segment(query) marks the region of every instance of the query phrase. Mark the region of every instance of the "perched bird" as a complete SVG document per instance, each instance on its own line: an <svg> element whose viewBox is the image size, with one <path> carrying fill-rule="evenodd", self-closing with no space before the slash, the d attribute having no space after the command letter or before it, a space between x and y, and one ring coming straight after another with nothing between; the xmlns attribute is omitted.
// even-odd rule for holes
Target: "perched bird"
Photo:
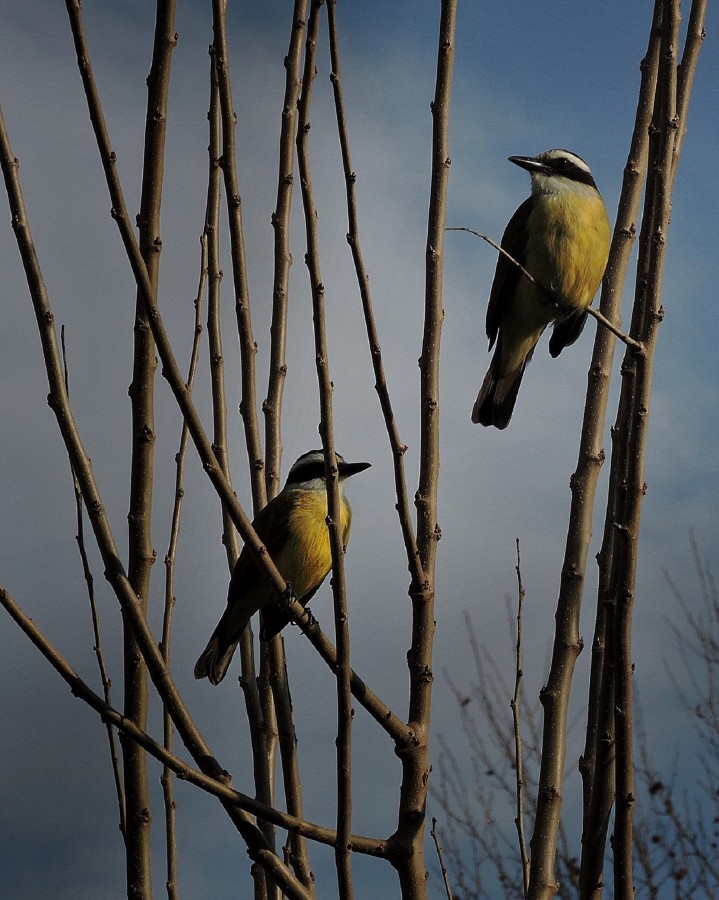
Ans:
<svg viewBox="0 0 719 900"><path fill-rule="evenodd" d="M260 511L253 522L253 526L285 580L290 583L299 602L305 606L318 589L331 569L331 552L327 521L328 509L323 451L313 450L299 457L291 468L282 491ZM253 614L261 612L260 640L266 641L278 634L290 620L289 612L272 604L273 589L258 568L246 545L241 552L231 576L226 609L194 668L195 678L209 678L211 683L217 684L224 678L243 631ZM370 463L348 463L336 453L340 492L342 542L347 546L351 522L351 509L344 493L344 482L351 476L368 468Z"/></svg>
<svg viewBox="0 0 719 900"><path fill-rule="evenodd" d="M521 204L508 223L501 241L502 248L528 271L538 283L534 284L503 254L499 255L487 309L486 328L490 351L496 340L496 348L472 412L472 422L504 429L509 423L525 368L544 329L553 322L553 332L549 342L549 352L553 358L577 340L585 324L589 307L603 277L609 253L610 228L605 207L588 166L578 155L562 149L553 149L534 157L509 157L510 161L527 170L531 177L531 196Z"/></svg>

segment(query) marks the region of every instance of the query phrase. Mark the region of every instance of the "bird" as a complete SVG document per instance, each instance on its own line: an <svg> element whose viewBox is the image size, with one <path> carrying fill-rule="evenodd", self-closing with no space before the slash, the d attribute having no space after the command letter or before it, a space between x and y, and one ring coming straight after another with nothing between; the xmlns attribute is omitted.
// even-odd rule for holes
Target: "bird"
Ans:
<svg viewBox="0 0 719 900"><path fill-rule="evenodd" d="M501 247L534 277L535 285L503 253L499 254L485 319L490 351L497 342L493 356L472 411L471 422L503 429L509 424L525 369L545 328L554 322L549 345L550 356L554 357L578 339L586 322L587 311L600 284L607 264L611 234L606 209L589 167L581 157L565 149L552 149L534 157L510 156L509 161L528 171L531 177L531 196L522 203L511 218L502 236Z"/></svg>
<svg viewBox="0 0 719 900"><path fill-rule="evenodd" d="M295 597L305 607L327 577L332 565L329 533L327 524L328 508L323 450L314 450L301 455L290 468L284 487L256 516L253 526L285 581L291 584ZM253 615L260 610L261 617L260 640L269 641L291 621L289 611L273 604L274 589L259 569L248 547L244 546L233 569L229 586L226 609L194 668L194 675L198 680L207 677L212 684L219 684L226 674L243 631ZM370 467L368 462L347 463L341 455L336 454L340 492L342 541L345 548L348 543L352 514L344 492L345 483L348 478Z"/></svg>

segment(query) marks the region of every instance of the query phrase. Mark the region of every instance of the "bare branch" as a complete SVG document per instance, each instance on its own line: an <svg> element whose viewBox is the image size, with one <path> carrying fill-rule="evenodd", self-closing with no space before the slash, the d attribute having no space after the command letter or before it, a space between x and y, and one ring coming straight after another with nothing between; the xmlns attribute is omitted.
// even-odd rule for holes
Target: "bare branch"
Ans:
<svg viewBox="0 0 719 900"><path fill-rule="evenodd" d="M420 363L420 463L419 482L415 502L417 510L417 541L424 582L412 589L412 636L407 658L410 678L409 721L416 730L418 740L414 746L398 749L403 769L397 829L392 839L401 854L397 865L403 897L426 897L426 886L423 847L426 801L430 771L429 748L429 728L433 677L432 661L436 548L441 534L437 517L437 503L440 457L439 428L439 357L443 316L442 287L447 190L450 163L449 148L449 117L455 46L457 0L443 0L440 15L435 93L431 108L433 120L432 143L432 166L426 249L424 333Z"/></svg>
<svg viewBox="0 0 719 900"><path fill-rule="evenodd" d="M290 248L290 216L294 177L294 159L297 104L301 87L302 40L305 32L307 0L295 0L289 46L285 61L285 90L281 120L279 148L279 165L276 208L272 216L274 235L274 272L268 393L264 403L266 463L265 480L268 500L279 492L282 451L281 428L282 399L287 367L286 362L287 318L290 267L292 263ZM288 809L292 814L302 817L302 794L291 700L282 637L277 635L267 644L261 644L261 669L260 690L269 692L263 702L266 720L266 740L270 739L270 714L275 725L279 741L285 797ZM298 877L310 890L314 890L314 880L306 842L300 834L290 832L288 836L286 856ZM274 743L268 749L274 754Z"/></svg>
<svg viewBox="0 0 719 900"><path fill-rule="evenodd" d="M538 808L531 842L530 899L547 898L553 895L556 881L554 869L561 804L560 787L563 779L566 749L567 711L575 661L580 648L579 621L588 553L592 532L592 517L599 472L604 460L603 435L615 343L613 336L605 330L597 330L589 374L577 467L570 481L572 498L556 617L554 650L546 689L542 694L545 714ZM651 35L649 49L644 65L636 119L599 307L606 318L617 324L620 320L621 294L634 238L642 188L640 174L646 168L648 124L650 120L656 74L656 46ZM589 802L590 772L595 772L591 752L584 755L585 811ZM583 850L591 849L600 865L603 858L603 841L589 841L585 826ZM593 655L592 671L595 676L599 671L599 657ZM590 728L594 705L590 702Z"/></svg>
<svg viewBox="0 0 719 900"><path fill-rule="evenodd" d="M303 818L303 807L302 788L297 751L297 739L293 719L292 704L283 643L281 634L276 636L268 643L269 657L269 675L274 702L281 760L284 790L288 813L299 818ZM306 842L299 831L289 831L285 857L302 883L314 893L314 878Z"/></svg>
<svg viewBox="0 0 719 900"><path fill-rule="evenodd" d="M443 854L439 841L436 828L437 824L437 820L434 816L432 819L432 826L430 834L434 843L444 884L447 900L453 900L451 889L449 882L448 873L444 863Z"/></svg>
<svg viewBox="0 0 719 900"><path fill-rule="evenodd" d="M394 459L395 488L397 496L397 508L413 584L410 590L419 588L425 582L412 523L403 461L407 448L400 438L391 403L384 368L367 273L365 268L360 245L356 198L355 193L356 175L352 166L342 89L336 21L336 0L328 0L328 18L332 67L330 78L332 82L345 181L348 216L348 227L347 240L351 250L362 303L375 379L375 386L379 399Z"/></svg>
<svg viewBox="0 0 719 900"><path fill-rule="evenodd" d="M610 560L610 595L617 599L614 642L616 752L616 804L613 845L614 855L614 890L616 900L627 900L634 895L632 841L632 828L635 797L632 722L632 671L631 632L640 512L646 487L643 476L652 381L653 354L662 317L661 298L666 235L669 223L676 125L677 70L676 66L678 33L680 16L678 0L664 0L661 51L650 148L651 166L645 198L645 213L640 241L645 249L640 255L632 332L640 336L646 348L645 356L625 361L617 422L621 424L625 440L614 447L613 455L619 456L617 467L612 459L612 475L622 474L622 484L617 489L621 500L613 526L617 534L613 556Z"/></svg>
<svg viewBox="0 0 719 900"><path fill-rule="evenodd" d="M138 287L135 302L135 319L133 341L133 374L129 392L131 404L131 439L132 443L128 527L128 578L146 616L148 609L152 567L156 557L152 539L152 520L155 443L154 386L157 364L153 337L147 321L147 311ZM140 208L137 220L139 249L146 267L153 297L157 297L161 249L160 226L170 73L173 51L177 41L175 30L175 0L161 0L157 3L152 61L147 83L147 99ZM146 755L136 743L122 740L127 820L126 845L128 897L152 897L151 836L150 802ZM147 672L133 632L123 621L124 677L124 712L142 729L146 728L149 698Z"/></svg>
<svg viewBox="0 0 719 900"><path fill-rule="evenodd" d="M105 702L111 704L111 680L106 669L102 648L99 616L97 608L94 587L94 579L90 567L84 539L83 507L82 496L78 481L71 467L72 479L75 499L77 531L76 538L88 594L94 638L94 651L97 661ZM106 727L110 752L111 763L118 802L119 814L119 827L124 840L125 833L126 805L116 742L112 726L108 723ZM61 345L65 388L69 397L69 383L64 324L61 328Z"/></svg>
<svg viewBox="0 0 719 900"><path fill-rule="evenodd" d="M614 793L614 680L612 675L613 605L607 593L607 583L601 576L592 649L586 742L580 765L583 783L583 827L581 873L581 896L587 899L602 891L606 837ZM646 53L641 68L642 74L633 134L625 170L601 306L613 319L619 314L623 284L635 235L648 157L648 133L653 110L659 62L661 3L656 3ZM598 335L591 365L578 468L572 479L573 498L565 559L565 572L577 557L569 554L570 546L576 545L576 538L570 543L570 534L581 538L584 564L581 571L586 570L586 556L591 534L591 516L599 470L604 459L602 443L611 368L614 354L614 342ZM609 504L600 563L614 537L610 524L615 511ZM575 593L582 585L567 578L566 591Z"/></svg>
<svg viewBox="0 0 719 900"><path fill-rule="evenodd" d="M271 219L274 232L274 268L272 321L270 331L270 367L267 397L263 405L265 417L266 483L268 500L279 492L282 449L281 432L282 398L287 369L285 350L286 349L289 272L292 261L289 238L291 204L294 181L294 149L297 106L301 85L302 39L304 35L308 0L295 0L292 17L292 28L288 51L285 60L285 90L281 120L279 147L279 169L276 207Z"/></svg>
<svg viewBox="0 0 719 900"><path fill-rule="evenodd" d="M324 452L327 489L329 535L332 559L332 585L337 656L336 674L337 682L337 822L338 840L335 855L340 900L352 900L353 896L350 843L352 803L351 782L351 730L353 713L351 699L350 640L343 556L342 515L338 471L334 443L332 393L325 322L325 293L320 270L317 218L310 173L309 150L310 110L315 69L315 55L319 29L319 15L324 0L313 0L308 24L302 87L298 108L297 151L306 231L307 251L305 258L309 273L312 298L316 361L320 400L320 433Z"/></svg>
<svg viewBox="0 0 719 900"><path fill-rule="evenodd" d="M524 784L523 751L520 722L520 708L521 686L523 675L522 646L522 624L523 606L526 595L522 581L520 563L520 545L518 537L516 540L518 596L516 642L516 662L514 691L510 705L512 710L515 747L516 796L516 815L515 822L517 829L520 854L522 867L524 896L527 897L529 884L529 862L524 827L524 813L523 794Z"/></svg>
<svg viewBox="0 0 719 900"><path fill-rule="evenodd" d="M175 498L173 507L168 548L165 558L166 569L164 611L160 649L166 666L170 669L172 623L174 606L176 602L174 577L177 548L179 539L184 492L184 473L189 434L188 425L183 421L178 452L176 456ZM172 772L169 766L164 766L161 778L165 808L167 884L168 900L177 900L179 893L177 880L176 810ZM202 301L208 274L207 249L207 237L204 233L200 238L201 250L200 277L194 304L195 313L193 336L187 382L188 389L192 392L198 364L200 344L202 333ZM171 718L167 710L163 709L163 743L169 753L173 751L173 727Z"/></svg>
<svg viewBox="0 0 719 900"><path fill-rule="evenodd" d="M235 133L236 117L233 105L227 35L227 0L213 0L213 49L219 89L222 124L222 155L220 164L223 172L230 228L232 261L236 311L240 343L242 395L240 405L240 412L243 420L252 488L254 514L266 504L266 493L263 473L264 465L262 454L256 404L255 357L258 349L253 336L241 204L235 152Z"/></svg>

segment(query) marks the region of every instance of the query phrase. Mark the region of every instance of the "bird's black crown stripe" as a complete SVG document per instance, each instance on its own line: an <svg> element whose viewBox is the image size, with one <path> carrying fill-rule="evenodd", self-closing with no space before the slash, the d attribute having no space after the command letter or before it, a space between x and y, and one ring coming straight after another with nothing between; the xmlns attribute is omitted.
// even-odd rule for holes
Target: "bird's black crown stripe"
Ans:
<svg viewBox="0 0 719 900"><path fill-rule="evenodd" d="M290 478L291 483L299 483L319 478L324 478L325 474L324 464L323 460L309 460L309 461L301 463L293 468Z"/></svg>

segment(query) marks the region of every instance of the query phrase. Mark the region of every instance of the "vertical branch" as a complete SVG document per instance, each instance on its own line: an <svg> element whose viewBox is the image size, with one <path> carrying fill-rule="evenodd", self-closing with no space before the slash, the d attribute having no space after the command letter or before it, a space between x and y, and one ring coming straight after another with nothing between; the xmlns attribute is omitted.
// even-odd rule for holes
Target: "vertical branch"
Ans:
<svg viewBox="0 0 719 900"><path fill-rule="evenodd" d="M213 420L212 447L219 465L229 483L230 472L227 442L227 409L224 372L224 360L221 325L221 288L223 273L220 264L220 201L222 176L221 169L221 120L217 71L214 60L214 48L211 44L209 51L210 57L210 101L208 114L209 130L208 154L209 158L208 183L204 233L207 240L208 262L208 302L207 319ZM233 567L239 553L237 537L231 518L223 505L223 531L222 540L226 550L229 567Z"/></svg>
<svg viewBox="0 0 719 900"><path fill-rule="evenodd" d="M442 282L447 190L450 163L448 137L456 19L456 0L442 0L440 17L435 95L431 107L433 120L432 143L432 166L427 236L424 334L420 364L421 439L419 484L416 497L417 517L417 542L424 579L412 592L412 635L408 658L410 680L409 723L414 732L414 743L397 749L403 768L397 829L391 840L399 853L396 861L403 897L421 898L427 895L423 849L426 801L430 770L429 739L432 681L432 650L434 631L434 580L436 549L441 534L437 520L437 500L439 469L439 370L441 329L443 317Z"/></svg>
<svg viewBox="0 0 719 900"><path fill-rule="evenodd" d="M691 93L699 52L706 34L704 26L707 6L707 0L693 0L690 13L682 58L678 68L677 77L677 99L676 103L679 122L674 144L672 163L673 176L672 181L676 176L679 156L687 128L687 118L689 98Z"/></svg>
<svg viewBox="0 0 719 900"><path fill-rule="evenodd" d="M311 284L316 360L320 399L320 433L324 452L328 502L328 522L332 561L332 583L337 655L336 673L338 718L337 756L337 841L335 852L339 896L344 900L353 900L351 864L351 728L353 715L351 694L350 643L343 558L344 550L341 528L341 503L334 443L332 393L325 322L324 289L320 270L317 219L310 172L309 151L310 111L320 13L324 0L313 0L308 25L302 89L298 110L297 149L306 231L307 247L306 260Z"/></svg>
<svg viewBox="0 0 719 900"><path fill-rule="evenodd" d="M222 174L220 166L221 154L221 118L218 80L214 57L214 47L210 45L210 106L209 111L208 184L204 232L208 249L208 333L213 419L213 449L221 469L229 483L231 478L227 442L227 415L221 323L221 293L222 271L220 265L220 205ZM251 628L246 627L240 641L241 684L247 715L251 742L256 796L263 802L272 805L272 763L268 749L264 715L260 700L255 667L253 634ZM222 506L223 538L230 572L234 566L239 554L237 534L227 508ZM253 867L256 900L267 897L274 886L267 883L264 871L259 867ZM270 845L275 846L275 829L270 823L260 822L259 826Z"/></svg>
<svg viewBox="0 0 719 900"><path fill-rule="evenodd" d="M154 453L154 378L156 367L155 349L144 303L138 290L135 315L133 376L129 391L132 413L132 451L130 493L128 520L128 577L146 615L149 598L151 568L156 558L151 536ZM141 197L138 225L140 250L147 269L153 295L157 296L161 244L160 219L171 55L177 40L174 28L175 0L158 0L157 6L152 64L147 82L148 90ZM127 802L127 876L129 897L152 897L150 838L151 824L145 751L134 742L125 738L121 742L123 748L125 787ZM144 730L147 722L148 696L147 673L134 637L126 622L124 631L125 715Z"/></svg>
<svg viewBox="0 0 719 900"><path fill-rule="evenodd" d="M630 442L618 449L619 456L626 454L627 481L622 507L614 526L618 536L612 569L612 595L616 597L614 652L615 657L616 801L614 841L614 889L616 900L629 900L634 894L632 867L632 832L634 797L634 762L632 732L632 679L631 630L641 505L645 491L644 472L654 353L659 324L664 315L661 300L666 241L671 204L671 188L674 177L674 150L677 131L677 47L680 16L678 0L664 0L660 69L653 123L652 164L646 196L646 209L649 220L645 233L648 246L646 277L639 280L636 307L640 320L638 337L645 346L645 353L630 360L625 358L625 382L635 382L620 398L618 420L630 422Z"/></svg>
<svg viewBox="0 0 719 900"><path fill-rule="evenodd" d="M407 447L400 439L388 390L374 314L368 276L364 264L360 245L355 191L356 175L352 166L342 90L336 20L336 0L328 0L328 19L332 73L330 77L332 81L345 181L348 216L348 227L347 240L351 250L361 297L375 378L375 386L384 418L394 459L395 487L397 498L397 508L403 535L413 587L418 589L424 580L413 528L407 491L403 460Z"/></svg>
<svg viewBox="0 0 719 900"><path fill-rule="evenodd" d="M294 725L292 705L284 649L280 634L268 642L269 656L269 670L274 701L282 769L283 784L288 813L299 818L303 817L302 787L297 752L297 739ZM297 831L289 831L287 839L287 860L301 882L313 896L315 879L311 866L306 839Z"/></svg>
<svg viewBox="0 0 719 900"><path fill-rule="evenodd" d="M604 328L597 328L589 374L577 467L570 481L572 497L556 618L555 640L549 677L541 695L544 712L543 743L536 819L531 841L530 898L554 896L555 884L554 866L561 811L561 796L566 748L567 711L575 661L580 650L579 621L589 547L592 534L592 516L599 473L604 460L603 438L610 379L616 342L613 335ZM655 14L646 56L642 65L642 77L635 126L627 161L609 258L601 295L600 309L604 316L616 324L621 322L622 289L634 240L647 156L647 132L651 114L658 56L658 34ZM593 645L592 672L587 743L580 765L583 774L585 811L583 852L595 854L601 868L604 843L595 832L589 832L586 812L591 801L591 785L596 765L595 740L599 689L605 639L602 628L598 626ZM598 615L606 608L600 603Z"/></svg>
<svg viewBox="0 0 719 900"><path fill-rule="evenodd" d="M176 555L179 538L184 492L184 473L189 434L187 424L183 421L179 447L176 457L175 495L168 548L165 558L166 575L165 580L165 598L161 641L159 647L166 666L170 669L172 623L174 606L176 601L174 580ZM176 810L173 773L169 766L164 765L161 779L165 809L166 841L166 864L167 868L166 887L169 900L177 900L179 893L177 882ZM202 332L202 300L208 275L207 252L207 238L204 233L201 237L201 270L197 293L194 303L195 312L193 337L187 381L188 390L192 391L199 358L199 351ZM163 708L163 744L169 753L173 753L173 725L168 711Z"/></svg>
<svg viewBox="0 0 719 900"><path fill-rule="evenodd" d="M240 405L240 412L243 420L252 488L254 514L266 504L266 493L263 472L264 465L262 454L256 404L255 357L257 350L252 331L241 203L235 155L235 133L236 115L233 107L227 38L227 0L213 0L213 46L219 88L222 123L222 150L221 165L224 177L230 228L231 248L236 310L240 343L242 395Z"/></svg>
<svg viewBox="0 0 719 900"><path fill-rule="evenodd" d="M516 542L517 563L516 568L518 591L515 682L513 695L510 703L513 717L516 783L516 815L515 822L517 830L523 878L523 894L527 898L529 883L529 865L524 826L524 788L523 753L520 720L521 694L521 683L523 676L522 643L522 626L523 606L525 598L525 591L522 581L520 563L520 545L517 537Z"/></svg>
<svg viewBox="0 0 719 900"><path fill-rule="evenodd" d="M602 560L610 556L614 532L611 524L614 519L617 498L613 489L609 495L602 550L599 555L600 571L598 600L592 649L587 726L585 749L579 765L583 783L583 822L582 859L580 869L580 892L583 899L601 895L603 884L602 873L609 819L614 799L614 700L613 645L614 605L609 595L609 587ZM646 172L648 153L649 127L653 113L658 73L662 15L662 0L656 0L647 53L642 63L642 75L634 129L620 198L615 234L607 270L603 300L618 277L617 288L623 283L628 265L629 252L634 239L644 180L640 175ZM601 426L606 416L606 399L605 395ZM622 255L615 264L615 246ZM621 240L624 234L631 237L631 241ZM622 479L610 479L616 486ZM622 294L618 291L617 307Z"/></svg>
<svg viewBox="0 0 719 900"><path fill-rule="evenodd" d="M271 219L274 232L274 272L272 321L270 331L270 370L267 397L264 403L266 462L265 478L268 500L279 492L282 449L281 434L282 397L287 368L286 361L286 344L289 274L292 258L290 250L290 218L292 194L294 182L294 147L298 100L302 83L301 76L302 45L307 9L307 0L295 0L292 21L292 28L288 51L284 63L286 71L285 91L281 121L279 149L279 170L276 207Z"/></svg>
<svg viewBox="0 0 719 900"><path fill-rule="evenodd" d="M267 397L264 403L266 460L265 479L268 500L279 492L282 451L281 430L282 399L286 373L286 350L289 273L292 260L290 249L290 216L294 177L294 161L297 107L301 86L302 47L307 15L307 0L295 0L292 16L292 25L288 51L284 61L286 75L279 144L279 165L276 207L271 219L274 232L274 274L270 353L270 367ZM303 809L295 729L282 639L278 634L269 643L261 645L263 688L268 689L267 678L272 692L266 696L266 708L272 707L279 741L285 797L288 811L302 819ZM288 836L288 858L297 876L309 890L314 891L314 881L305 837L292 831Z"/></svg>
<svg viewBox="0 0 719 900"><path fill-rule="evenodd" d="M219 104L222 126L222 152L220 163L223 172L230 228L232 267L240 348L242 393L240 407L244 427L255 516L266 503L267 497L256 403L255 359L257 346L253 338L240 191L236 166L235 135L236 115L234 111L227 39L227 0L213 0L213 56L219 95ZM258 789L266 802L271 805L274 794L274 756L276 743L268 727L274 716L267 677L261 677L259 684L254 676L255 671L252 632L246 627L241 639L242 683L250 718L254 760ZM267 837L274 847L274 827L269 823L262 823ZM261 872L255 873L257 898L262 897ZM261 675L267 664L266 650L261 649Z"/></svg>
<svg viewBox="0 0 719 900"><path fill-rule="evenodd" d="M71 468L72 479L75 498L77 531L76 538L88 594L93 631L94 643L93 648L98 665L105 703L111 706L111 680L107 672L102 649L99 614L97 608L94 587L94 579L90 568L85 545L83 517L83 503L79 483L73 469ZM119 811L119 827L124 841L126 829L126 817L125 798L117 748L114 732L110 723L106 721L106 728ZM65 390L69 398L69 383L64 325L61 329L61 344Z"/></svg>

